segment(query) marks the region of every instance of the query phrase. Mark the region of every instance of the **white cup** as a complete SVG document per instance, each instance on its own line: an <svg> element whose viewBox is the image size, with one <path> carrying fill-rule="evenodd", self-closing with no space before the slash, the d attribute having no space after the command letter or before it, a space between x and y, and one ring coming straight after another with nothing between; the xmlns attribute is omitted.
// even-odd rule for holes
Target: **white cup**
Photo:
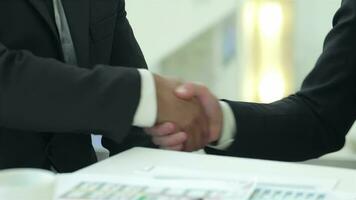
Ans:
<svg viewBox="0 0 356 200"><path fill-rule="evenodd" d="M0 199L3 200L52 200L54 192L55 184L55 176L52 172L38 169L11 169L7 170L0 170Z"/></svg>

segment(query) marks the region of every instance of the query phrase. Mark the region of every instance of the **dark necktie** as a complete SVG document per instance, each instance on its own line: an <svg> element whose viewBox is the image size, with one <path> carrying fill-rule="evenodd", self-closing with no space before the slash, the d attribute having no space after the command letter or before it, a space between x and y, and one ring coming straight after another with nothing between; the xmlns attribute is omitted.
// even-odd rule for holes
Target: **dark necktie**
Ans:
<svg viewBox="0 0 356 200"><path fill-rule="evenodd" d="M53 0L53 3L55 20L57 27L62 47L65 62L69 64L76 65L78 64L74 46L69 27L65 13L61 0Z"/></svg>

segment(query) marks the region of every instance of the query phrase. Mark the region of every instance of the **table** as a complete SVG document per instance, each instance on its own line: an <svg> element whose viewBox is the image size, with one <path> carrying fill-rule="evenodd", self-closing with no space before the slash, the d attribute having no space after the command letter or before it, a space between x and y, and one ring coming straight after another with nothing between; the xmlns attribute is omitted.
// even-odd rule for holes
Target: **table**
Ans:
<svg viewBox="0 0 356 200"><path fill-rule="evenodd" d="M205 170L212 171L216 173L242 173L252 173L258 176L268 176L275 175L288 177L292 176L312 178L335 179L340 180L335 190L342 192L356 192L356 170L327 167L314 166L301 164L260 160L207 155L190 153L167 151L155 149L141 148L134 148L132 149L100 162L76 172L76 173L114 175L128 175L147 166L159 165L159 166L185 169L190 170Z"/></svg>

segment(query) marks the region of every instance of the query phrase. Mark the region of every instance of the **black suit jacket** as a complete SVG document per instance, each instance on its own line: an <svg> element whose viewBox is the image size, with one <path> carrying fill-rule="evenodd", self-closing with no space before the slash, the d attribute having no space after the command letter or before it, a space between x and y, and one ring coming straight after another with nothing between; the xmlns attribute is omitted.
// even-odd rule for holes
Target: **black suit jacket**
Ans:
<svg viewBox="0 0 356 200"><path fill-rule="evenodd" d="M284 99L270 104L261 104L238 102L229 102L235 114L237 127L237 131L234 144L225 152L213 152L221 154L246 157L290 161L299 161L318 157L330 152L338 150L344 146L345 136L356 119L356 0L343 0L341 7L335 16L333 23L334 27L327 36L322 54L315 67L305 80L299 92Z"/></svg>
<svg viewBox="0 0 356 200"><path fill-rule="evenodd" d="M62 0L68 20L78 60L78 66L73 66L63 63L63 55L55 23L47 6L45 0L0 0L0 168L25 167L48 168L52 165L61 172L73 171L97 161L91 144L90 133L99 133L104 135L104 145L110 149L112 153L117 153L132 146L144 146L149 144L148 140L139 129L131 126L133 117L140 97L140 76L135 68L146 68L146 63L133 34L126 16L124 0Z"/></svg>

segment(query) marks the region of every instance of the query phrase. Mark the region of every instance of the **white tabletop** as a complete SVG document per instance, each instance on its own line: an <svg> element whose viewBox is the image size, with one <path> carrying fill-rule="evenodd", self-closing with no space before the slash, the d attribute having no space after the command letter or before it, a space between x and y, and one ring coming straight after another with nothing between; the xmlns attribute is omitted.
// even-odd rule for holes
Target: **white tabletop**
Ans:
<svg viewBox="0 0 356 200"><path fill-rule="evenodd" d="M227 157L178 152L141 148L134 148L132 149L103 161L78 171L78 173L94 174L125 175L133 174L136 171L149 166L156 166L177 168L191 170L204 170L211 171L217 174L222 173L226 174L227 173L254 174L257 176L269 176L273 175L285 177L300 177L320 179L337 179L339 182L336 188L337 191L344 192L356 192L356 170L343 169L339 168L323 167L300 164L258 160Z"/></svg>

